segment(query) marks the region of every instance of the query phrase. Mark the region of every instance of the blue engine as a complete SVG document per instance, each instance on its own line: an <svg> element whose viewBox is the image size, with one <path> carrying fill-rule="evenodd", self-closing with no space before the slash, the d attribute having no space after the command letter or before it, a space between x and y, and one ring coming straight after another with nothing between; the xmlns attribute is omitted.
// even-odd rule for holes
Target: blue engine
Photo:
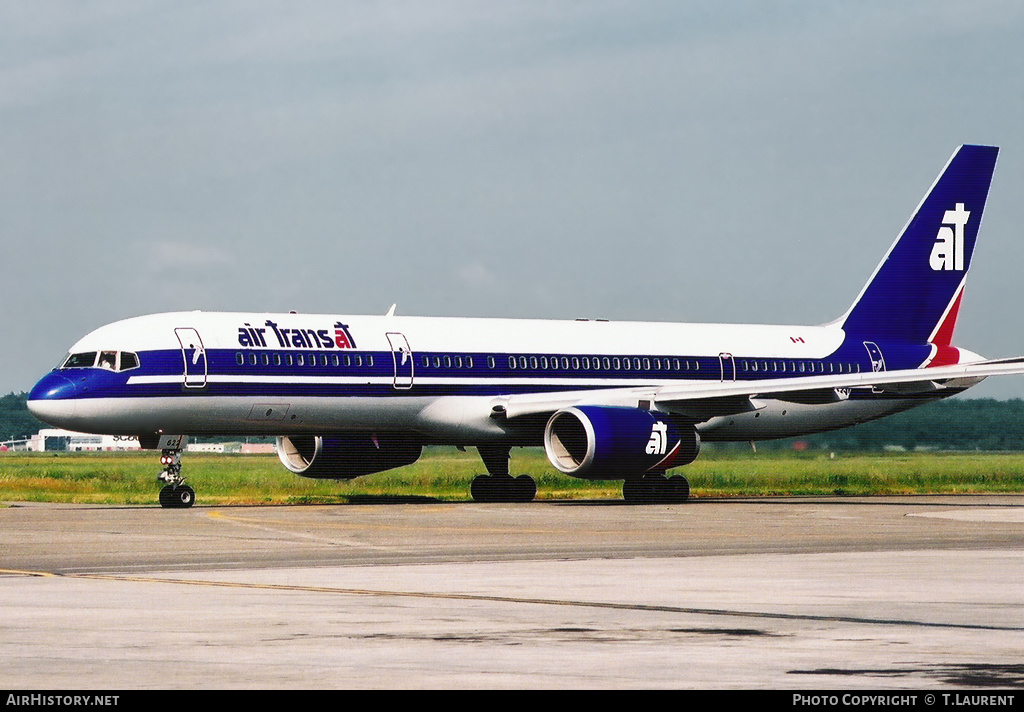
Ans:
<svg viewBox="0 0 1024 712"><path fill-rule="evenodd" d="M548 421L544 435L545 450L551 464L562 473L586 479L631 479L641 477L644 473L664 471L670 467L685 465L696 459L700 449L699 435L692 426L678 427L666 414L628 407L576 406L556 411Z"/></svg>
<svg viewBox="0 0 1024 712"><path fill-rule="evenodd" d="M420 457L422 446L418 443L392 436L374 436L363 434L325 436L278 436L277 441L278 457L288 470L303 477L323 479L349 479L411 464Z"/></svg>

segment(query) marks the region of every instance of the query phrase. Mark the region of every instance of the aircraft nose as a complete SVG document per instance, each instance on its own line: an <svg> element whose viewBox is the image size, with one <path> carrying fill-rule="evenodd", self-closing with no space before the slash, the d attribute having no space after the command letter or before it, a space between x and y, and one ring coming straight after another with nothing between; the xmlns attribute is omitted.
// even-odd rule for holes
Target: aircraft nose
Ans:
<svg viewBox="0 0 1024 712"><path fill-rule="evenodd" d="M74 417L77 403L76 398L78 391L75 385L70 379L55 373L50 373L45 376L36 384L28 395L27 404L31 413L40 420L52 425L61 426L69 419Z"/></svg>

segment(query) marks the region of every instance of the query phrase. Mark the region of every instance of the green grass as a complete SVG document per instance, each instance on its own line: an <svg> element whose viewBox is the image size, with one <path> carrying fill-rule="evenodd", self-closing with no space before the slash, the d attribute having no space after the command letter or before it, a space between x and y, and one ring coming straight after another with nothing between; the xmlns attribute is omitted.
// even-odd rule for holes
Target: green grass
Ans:
<svg viewBox="0 0 1024 712"><path fill-rule="evenodd" d="M689 477L694 497L839 494L846 495L933 493L989 493L1024 492L1024 453L930 453L840 454L833 460L824 452L748 452L708 449L696 463L676 471ZM184 472L202 503L320 503L374 501L411 501L421 497L452 501L469 499L469 482L484 469L474 449L464 453L451 448L428 448L420 461L411 466L348 481L312 480L292 475L271 455L223 455L187 453L183 456ZM123 453L0 453L0 501L36 501L117 504L157 504L158 454L153 452ZM541 449L530 448L513 450L512 473L532 475L538 482L538 499L608 499L621 497L621 482L589 481L561 476L548 463Z"/></svg>

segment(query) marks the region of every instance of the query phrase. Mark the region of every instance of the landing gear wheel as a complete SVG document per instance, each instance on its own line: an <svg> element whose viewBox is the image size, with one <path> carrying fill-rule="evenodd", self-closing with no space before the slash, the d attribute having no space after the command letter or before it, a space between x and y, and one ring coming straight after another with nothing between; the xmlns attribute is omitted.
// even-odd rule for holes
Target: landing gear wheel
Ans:
<svg viewBox="0 0 1024 712"><path fill-rule="evenodd" d="M470 490L472 498L478 502L529 502L535 498L537 491L536 481L528 475L513 477L509 474L509 458L510 448L503 446L478 446L478 450L489 474L476 476L472 481Z"/></svg>
<svg viewBox="0 0 1024 712"><path fill-rule="evenodd" d="M494 489L493 482L493 478L488 475L479 475L472 480L470 489L473 500L479 502L490 502L495 501L492 493Z"/></svg>
<svg viewBox="0 0 1024 712"><path fill-rule="evenodd" d="M194 489L187 485L183 485L177 489L177 506L184 508L191 507L195 501L195 494Z"/></svg>
<svg viewBox="0 0 1024 712"><path fill-rule="evenodd" d="M529 502L534 500L537 492L537 486L535 480L531 477L527 475L520 475L515 478L515 487L517 496L514 501L521 502Z"/></svg>
<svg viewBox="0 0 1024 712"><path fill-rule="evenodd" d="M629 479L624 481L623 486L623 498L627 503L636 504L646 503L650 501L651 490L649 483L641 479Z"/></svg>
<svg viewBox="0 0 1024 712"><path fill-rule="evenodd" d="M688 501L690 490L690 486L688 480L684 477L680 475L674 475L668 479L669 489L669 494L673 502L682 503Z"/></svg>
<svg viewBox="0 0 1024 712"><path fill-rule="evenodd" d="M167 485L159 492L159 502L162 507L167 508L187 508L193 506L195 499L195 492L189 485Z"/></svg>
<svg viewBox="0 0 1024 712"><path fill-rule="evenodd" d="M636 504L659 503L683 503L688 499L690 490L688 480L684 477L677 475L667 478L662 474L651 474L639 479L627 479L623 484L623 497L626 502Z"/></svg>
<svg viewBox="0 0 1024 712"><path fill-rule="evenodd" d="M473 479L470 489L472 498L478 502L531 502L535 497L537 489L536 484L532 477L523 474L515 478L508 475L479 475Z"/></svg>
<svg viewBox="0 0 1024 712"><path fill-rule="evenodd" d="M193 506L195 499L195 491L189 486L184 484L184 479L181 475L181 449L166 448L161 451L161 463L165 468L157 477L158 482L168 483L161 490L159 494L159 504L165 508L187 508Z"/></svg>

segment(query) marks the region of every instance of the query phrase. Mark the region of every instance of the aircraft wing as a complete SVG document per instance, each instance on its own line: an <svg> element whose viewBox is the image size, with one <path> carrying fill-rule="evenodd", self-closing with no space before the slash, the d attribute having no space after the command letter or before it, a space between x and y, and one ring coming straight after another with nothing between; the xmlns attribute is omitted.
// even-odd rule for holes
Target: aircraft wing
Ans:
<svg viewBox="0 0 1024 712"><path fill-rule="evenodd" d="M659 385L513 395L495 399L492 412L510 418L554 413L562 408L581 405L593 405L655 408L663 411L684 414L702 421L717 415L733 414L759 409L751 400L758 397L804 403L822 403L844 399L843 391L854 388L869 388L896 394L911 394L971 386L987 376L1024 374L1024 356L929 368L843 374L823 374L780 379L761 379L754 381L691 381Z"/></svg>

